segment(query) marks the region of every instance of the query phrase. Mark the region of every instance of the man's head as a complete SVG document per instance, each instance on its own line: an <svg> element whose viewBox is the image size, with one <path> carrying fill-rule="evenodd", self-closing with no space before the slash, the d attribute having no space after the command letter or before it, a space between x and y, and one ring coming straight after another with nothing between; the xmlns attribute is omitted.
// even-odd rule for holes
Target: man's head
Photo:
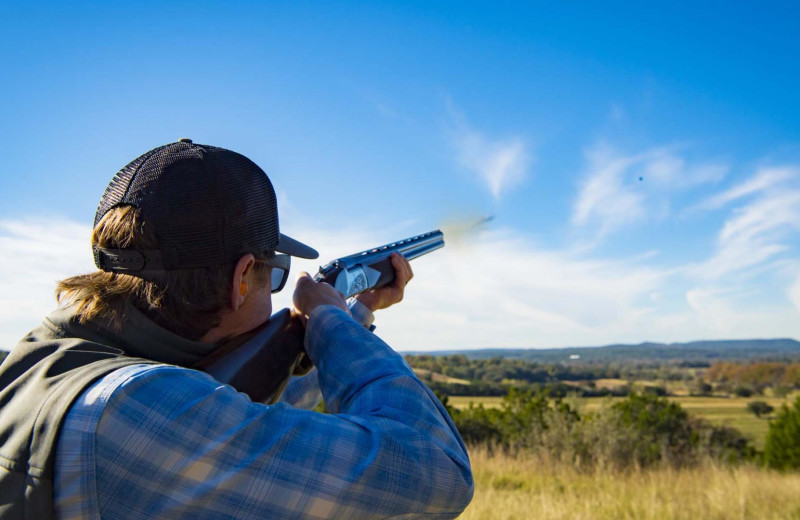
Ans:
<svg viewBox="0 0 800 520"><path fill-rule="evenodd" d="M186 337L198 340L219 323L221 316L237 302L248 287L269 286L268 275L284 259L280 254L316 259L317 253L313 249L280 233L275 193L267 176L256 164L240 154L220 148L195 144L186 138L178 142L159 147L137 158L117 173L102 196L96 215L92 244L96 266L102 271L62 281L57 290L60 300L78 304L81 319L102 315L115 321L121 318L120 304L127 300L164 327Z"/></svg>

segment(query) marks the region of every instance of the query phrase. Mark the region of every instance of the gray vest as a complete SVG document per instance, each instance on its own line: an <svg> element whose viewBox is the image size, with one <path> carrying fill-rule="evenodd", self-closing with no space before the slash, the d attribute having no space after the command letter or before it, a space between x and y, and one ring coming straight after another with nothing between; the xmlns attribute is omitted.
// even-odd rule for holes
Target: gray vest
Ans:
<svg viewBox="0 0 800 520"><path fill-rule="evenodd" d="M69 310L58 310L46 318L41 324L18 343L0 366L0 518L7 520L27 519L36 520L55 518L53 491L53 474L55 453L60 427L70 407L85 389L101 377L115 370L134 364L161 362L189 366L208 355L216 347L189 341L160 328L135 309L128 305L122 333L112 332L101 324L78 324Z"/></svg>

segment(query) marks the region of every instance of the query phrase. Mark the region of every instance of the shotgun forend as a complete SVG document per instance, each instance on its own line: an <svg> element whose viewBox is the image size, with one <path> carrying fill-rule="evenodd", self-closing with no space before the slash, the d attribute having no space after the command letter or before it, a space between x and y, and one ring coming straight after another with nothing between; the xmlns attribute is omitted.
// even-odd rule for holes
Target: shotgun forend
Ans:
<svg viewBox="0 0 800 520"><path fill-rule="evenodd" d="M321 267L315 278L318 282L324 282L333 286L346 297L350 297L365 291L383 286L392 282L394 278L394 270L391 264L390 256L393 251L403 255L406 259L410 260L431 252L444 246L443 234L439 229L425 233L348 256L337 259Z"/></svg>

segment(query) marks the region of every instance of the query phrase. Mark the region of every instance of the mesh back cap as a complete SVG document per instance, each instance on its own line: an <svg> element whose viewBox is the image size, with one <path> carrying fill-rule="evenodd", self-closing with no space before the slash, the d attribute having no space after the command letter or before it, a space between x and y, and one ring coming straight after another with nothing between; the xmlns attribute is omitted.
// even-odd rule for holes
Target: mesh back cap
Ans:
<svg viewBox="0 0 800 520"><path fill-rule="evenodd" d="M146 152L120 170L108 185L98 207L94 222L95 226L110 209L120 205L130 205L139 209L146 225L153 226L161 247L158 251L95 250L95 263L101 269L108 271L151 271L206 267L238 260L243 254L252 253L258 256L272 250L303 258L318 258L315 249L279 233L276 194L266 173L246 156L218 147L195 144L188 138Z"/></svg>

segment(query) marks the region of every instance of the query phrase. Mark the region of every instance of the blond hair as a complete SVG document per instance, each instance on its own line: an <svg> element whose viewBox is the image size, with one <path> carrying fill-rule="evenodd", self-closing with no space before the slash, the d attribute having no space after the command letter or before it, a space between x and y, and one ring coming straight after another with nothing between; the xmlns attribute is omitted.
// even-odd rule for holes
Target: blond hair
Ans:
<svg viewBox="0 0 800 520"><path fill-rule="evenodd" d="M219 325L221 313L228 304L235 262L216 266L149 273L148 279L126 274L100 271L68 278L59 282L56 289L56 297L60 305L73 305L79 322L84 323L96 318L103 318L119 331L122 325L124 304L127 300L160 326L187 339L197 340L212 328ZM118 206L108 211L93 229L91 245L109 249L159 249L157 232L144 221L139 210L131 206ZM254 270L268 270L263 264L255 263Z"/></svg>

